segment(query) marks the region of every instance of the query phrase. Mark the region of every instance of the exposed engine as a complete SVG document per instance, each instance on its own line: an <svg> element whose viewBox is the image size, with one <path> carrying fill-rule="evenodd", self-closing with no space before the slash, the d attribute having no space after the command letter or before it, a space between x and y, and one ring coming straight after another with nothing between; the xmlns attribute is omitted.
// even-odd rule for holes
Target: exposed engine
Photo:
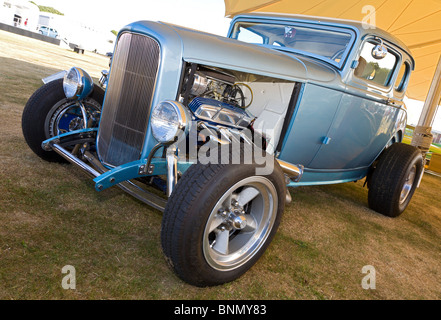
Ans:
<svg viewBox="0 0 441 320"><path fill-rule="evenodd" d="M236 80L234 76L225 72L215 69L211 69L204 67L197 67L193 66L187 69L182 88L183 94L182 94L184 102L197 118L208 121L228 126L244 128L248 127L252 123L253 118L245 109L247 106L246 98L240 86L236 84Z"/></svg>
<svg viewBox="0 0 441 320"><path fill-rule="evenodd" d="M178 100L189 109L194 117L201 122L199 128L207 128L203 125L209 124L211 129L218 132L213 134L207 138L218 136L222 140L225 134L232 133L241 135L241 139L246 140L251 136L251 141L267 152L272 153L278 148L279 138L288 123L285 118L290 102L295 103L293 99L295 92L295 82L236 70L209 66L192 63L187 63L183 72ZM205 138L201 136L201 141L205 142ZM247 138L243 138L244 134Z"/></svg>

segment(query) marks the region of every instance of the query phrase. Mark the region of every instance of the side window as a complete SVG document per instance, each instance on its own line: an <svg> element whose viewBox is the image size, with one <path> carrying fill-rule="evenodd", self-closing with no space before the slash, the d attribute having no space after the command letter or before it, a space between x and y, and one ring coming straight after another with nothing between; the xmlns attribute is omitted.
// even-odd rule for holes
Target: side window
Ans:
<svg viewBox="0 0 441 320"><path fill-rule="evenodd" d="M257 33L253 32L250 30L246 28L240 27L237 34L237 40L242 41L247 43L260 44L264 44L264 38L260 35Z"/></svg>
<svg viewBox="0 0 441 320"><path fill-rule="evenodd" d="M359 63L357 67L354 72L354 75L359 78L369 81L381 86L386 87L390 85L391 78L393 74L395 66L397 62L397 57L393 53L389 52L386 57L380 60L373 57L372 52L376 45L376 43L366 42L363 48L359 59Z"/></svg>
<svg viewBox="0 0 441 320"><path fill-rule="evenodd" d="M408 77L410 71L410 67L408 63L406 61L401 67L399 72L395 86L395 90L399 92L400 92L404 91L405 87L405 84Z"/></svg>

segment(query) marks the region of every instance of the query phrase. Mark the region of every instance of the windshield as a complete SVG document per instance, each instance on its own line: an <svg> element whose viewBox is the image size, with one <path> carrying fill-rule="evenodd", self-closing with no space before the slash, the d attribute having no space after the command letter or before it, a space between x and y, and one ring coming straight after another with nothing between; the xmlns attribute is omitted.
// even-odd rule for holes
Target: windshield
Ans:
<svg viewBox="0 0 441 320"><path fill-rule="evenodd" d="M250 43L269 46L275 49L293 51L324 60L336 66L341 67L344 62L354 40L353 33L348 29L330 27L322 28L319 26L309 26L305 24L268 24L245 22L239 22L235 24L231 38Z"/></svg>

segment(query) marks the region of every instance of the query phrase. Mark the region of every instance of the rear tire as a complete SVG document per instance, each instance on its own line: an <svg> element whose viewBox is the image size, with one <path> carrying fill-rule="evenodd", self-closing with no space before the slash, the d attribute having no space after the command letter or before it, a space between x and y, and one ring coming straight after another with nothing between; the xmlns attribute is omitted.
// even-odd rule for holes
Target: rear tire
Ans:
<svg viewBox="0 0 441 320"><path fill-rule="evenodd" d="M423 158L421 152L415 147L400 143L395 143L385 151L380 158L374 171L370 179L368 197L369 207L374 210L384 215L391 217L397 217L401 215L407 207L416 189L423 170Z"/></svg>
<svg viewBox="0 0 441 320"><path fill-rule="evenodd" d="M46 151L42 149L41 145L43 141L57 135L53 126L53 118L62 111L63 106L69 107L75 101L69 100L65 97L63 86L63 79L59 79L48 83L39 88L29 99L23 111L22 118L22 127L23 135L28 145L34 153L44 160L51 162L66 162L64 159L53 151ZM83 100L87 110L101 110L104 97L104 91L99 87L94 84L94 89L91 95L87 98ZM63 128L68 132L68 128Z"/></svg>

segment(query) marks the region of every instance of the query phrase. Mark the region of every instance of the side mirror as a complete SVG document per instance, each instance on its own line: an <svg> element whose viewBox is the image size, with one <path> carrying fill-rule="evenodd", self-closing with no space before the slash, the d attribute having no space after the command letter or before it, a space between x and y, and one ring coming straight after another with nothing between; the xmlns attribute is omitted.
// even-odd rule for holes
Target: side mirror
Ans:
<svg viewBox="0 0 441 320"><path fill-rule="evenodd" d="M372 53L372 57L376 59L376 60L380 60L386 57L388 53L388 52L387 48L383 45L383 42L380 38L380 44L377 45L373 48Z"/></svg>

